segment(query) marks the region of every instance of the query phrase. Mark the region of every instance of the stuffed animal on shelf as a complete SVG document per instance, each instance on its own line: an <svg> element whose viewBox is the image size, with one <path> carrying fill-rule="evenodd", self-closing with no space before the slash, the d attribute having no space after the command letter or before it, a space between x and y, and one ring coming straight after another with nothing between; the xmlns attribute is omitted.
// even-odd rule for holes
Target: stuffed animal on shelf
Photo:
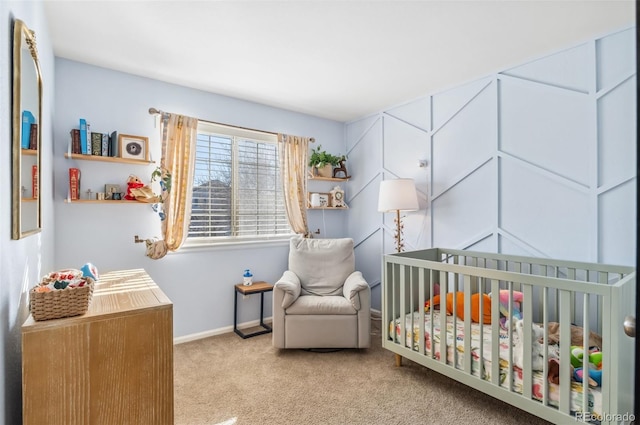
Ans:
<svg viewBox="0 0 640 425"><path fill-rule="evenodd" d="M130 175L127 180L127 191L125 197L125 199L130 200L136 200L136 198L134 194L132 194L131 190L134 189L138 189L143 188L144 184L141 180L141 179L134 175Z"/></svg>

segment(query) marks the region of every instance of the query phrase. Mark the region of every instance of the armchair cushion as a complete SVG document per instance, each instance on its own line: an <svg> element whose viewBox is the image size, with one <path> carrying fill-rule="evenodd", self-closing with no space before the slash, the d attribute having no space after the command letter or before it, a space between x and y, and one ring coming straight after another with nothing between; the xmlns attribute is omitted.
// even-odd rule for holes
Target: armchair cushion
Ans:
<svg viewBox="0 0 640 425"><path fill-rule="evenodd" d="M360 271L355 271L348 277L343 287L343 296L350 301L352 305L355 310L360 310L361 307L359 295L360 291L364 290L369 288L368 284L365 280L362 275Z"/></svg>
<svg viewBox="0 0 640 425"><path fill-rule="evenodd" d="M286 270L280 280L273 287L283 290L284 294L282 304L282 308L286 309L290 306L297 300L299 296L301 291L301 287L299 278L292 271Z"/></svg>
<svg viewBox="0 0 640 425"><path fill-rule="evenodd" d="M289 263L289 268L300 280L302 295L317 295L321 296L332 295L342 295L344 282L355 269L355 262L353 240L349 238L333 239L318 239L292 238L290 242Z"/></svg>
<svg viewBox="0 0 640 425"><path fill-rule="evenodd" d="M325 296L305 295L299 297L286 311L286 315L355 315L357 312L346 298L341 295L337 296Z"/></svg>

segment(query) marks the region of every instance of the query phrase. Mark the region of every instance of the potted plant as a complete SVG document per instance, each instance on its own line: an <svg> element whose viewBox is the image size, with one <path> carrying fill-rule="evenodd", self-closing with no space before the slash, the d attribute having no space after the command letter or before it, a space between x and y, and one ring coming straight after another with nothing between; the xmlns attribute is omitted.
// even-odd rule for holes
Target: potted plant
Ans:
<svg viewBox="0 0 640 425"><path fill-rule="evenodd" d="M332 177L333 166L337 166L343 158L342 156L336 156L326 152L326 150L322 150L321 144L316 148L312 149L308 164L313 170L313 175L323 177Z"/></svg>

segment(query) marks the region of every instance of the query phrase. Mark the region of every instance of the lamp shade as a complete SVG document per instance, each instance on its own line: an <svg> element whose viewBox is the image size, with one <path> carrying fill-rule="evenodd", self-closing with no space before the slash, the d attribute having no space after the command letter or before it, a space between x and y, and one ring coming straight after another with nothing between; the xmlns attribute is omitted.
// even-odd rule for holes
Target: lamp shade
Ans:
<svg viewBox="0 0 640 425"><path fill-rule="evenodd" d="M385 180L380 183L378 207L378 212L384 212L400 210L407 211L414 211L419 209L419 206L414 181L413 179L396 179L394 180Z"/></svg>

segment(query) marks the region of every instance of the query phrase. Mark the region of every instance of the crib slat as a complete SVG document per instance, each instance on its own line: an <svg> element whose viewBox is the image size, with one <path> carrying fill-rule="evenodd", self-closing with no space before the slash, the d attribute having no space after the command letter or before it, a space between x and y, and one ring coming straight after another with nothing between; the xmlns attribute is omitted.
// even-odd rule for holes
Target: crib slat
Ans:
<svg viewBox="0 0 640 425"><path fill-rule="evenodd" d="M570 414L570 388L571 380L567 378L570 377L570 361L562 361L565 359L570 359L570 345L571 337L570 330L571 320L570 316L571 310L571 299L573 298L570 291L563 290L559 290L559 302L560 308L559 312L560 334L560 382L559 409L562 413Z"/></svg>
<svg viewBox="0 0 640 425"><path fill-rule="evenodd" d="M491 380L493 384L499 386L500 382L500 330L499 325L493 325L491 331ZM492 308L492 323L499 324L500 317L499 316L499 295L497 296L492 296L491 302ZM499 280L491 279L491 294L499 294Z"/></svg>
<svg viewBox="0 0 640 425"><path fill-rule="evenodd" d="M446 322L446 295L449 290L448 279L448 274L442 270L440 273L441 286L440 295L441 303L439 319L440 317L440 331L439 335L440 343L440 362L446 365L447 359L448 345L446 334L447 325ZM435 351L435 337L432 333L432 351Z"/></svg>
<svg viewBox="0 0 640 425"><path fill-rule="evenodd" d="M583 358L583 389L582 412L585 413L589 412L588 404L589 394L589 384L588 386L589 378L589 334L590 330L589 325L588 309L589 303L589 294L584 292L583 297L583 344L583 348L585 351Z"/></svg>
<svg viewBox="0 0 640 425"><path fill-rule="evenodd" d="M532 346L533 342L533 334L532 330L533 320L531 312L532 312L532 299L533 293L531 285L524 285L522 289L523 295L522 307L524 323L524 347L523 372L523 396L528 399L532 399L532 385L533 381L532 377L533 371L533 358L532 360L533 350ZM513 304L513 298L510 296L510 304Z"/></svg>
<svg viewBox="0 0 640 425"><path fill-rule="evenodd" d="M471 342L472 338L471 325L472 320L471 313L471 276L466 274L463 276L464 282L464 336L465 334L464 343L464 354L465 352L464 361L464 369L467 373L472 374L472 363L473 357L471 354ZM454 329L454 341L456 340L457 334L455 326Z"/></svg>
<svg viewBox="0 0 640 425"><path fill-rule="evenodd" d="M431 284L430 299L430 308L429 312L430 318L430 324L429 335L431 347L429 357L434 358L435 349L434 348L435 341L434 340L434 307L433 303L434 291L434 276L435 272L431 268L429 272ZM421 309L424 311L424 308ZM441 289L442 292L442 286Z"/></svg>
<svg viewBox="0 0 640 425"><path fill-rule="evenodd" d="M418 345L419 353L423 355L425 354L425 319L424 315L425 295L425 269L421 267L418 272L418 286L419 284L418 293L418 303L417 308L419 312L419 343ZM429 280L428 284L430 285L430 292L434 291L433 290L433 284Z"/></svg>
<svg viewBox="0 0 640 425"><path fill-rule="evenodd" d="M484 320L480 320L479 325L480 342L479 349L478 371L478 375L480 379L485 379L484 374L484 343L485 345L484 336ZM478 278L479 282L478 292L482 297L485 292L485 282L484 278ZM479 317L484 319L484 303L482 299L479 303Z"/></svg>
<svg viewBox="0 0 640 425"><path fill-rule="evenodd" d="M513 350L513 327L512 323L513 313L513 308L512 303L509 303L508 308L508 316L507 320L508 338L509 343L508 354L509 364L507 377L508 381L508 389L511 393L513 390L513 377L514 372L513 367L514 363ZM508 299L511 300L513 299L513 289L511 281L507 283L508 287Z"/></svg>
<svg viewBox="0 0 640 425"><path fill-rule="evenodd" d="M400 267L398 281L397 285L400 293L398 295L398 311L400 319L400 342L404 348L407 343L407 334L406 323L405 319L406 313L404 310L405 301L404 286L406 281L405 270L405 266L401 265Z"/></svg>
<svg viewBox="0 0 640 425"><path fill-rule="evenodd" d="M548 331L549 327L548 312L547 308L548 304L548 288L543 286L542 291L542 320L544 332L543 345L543 352L548 356ZM542 384L542 402L546 407L549 403L549 383L548 379L543 379ZM548 375L548 367L549 363L547 358L545 358L543 373L543 377Z"/></svg>

